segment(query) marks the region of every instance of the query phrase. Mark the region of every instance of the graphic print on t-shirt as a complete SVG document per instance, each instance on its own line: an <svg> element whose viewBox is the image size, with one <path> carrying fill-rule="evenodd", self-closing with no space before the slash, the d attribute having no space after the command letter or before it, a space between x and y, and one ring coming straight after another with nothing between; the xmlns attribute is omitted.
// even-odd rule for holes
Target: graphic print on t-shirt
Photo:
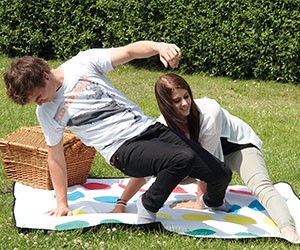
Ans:
<svg viewBox="0 0 300 250"><path fill-rule="evenodd" d="M63 103L61 104L56 113L54 119L61 125L69 127L90 124L104 119L112 116L118 113L125 112L130 114L131 112L135 122L141 118L140 115L136 115L132 110L124 105L124 104L117 101L114 94L109 92L105 89L98 83L90 80L86 77L84 77L76 84L73 90Z"/></svg>

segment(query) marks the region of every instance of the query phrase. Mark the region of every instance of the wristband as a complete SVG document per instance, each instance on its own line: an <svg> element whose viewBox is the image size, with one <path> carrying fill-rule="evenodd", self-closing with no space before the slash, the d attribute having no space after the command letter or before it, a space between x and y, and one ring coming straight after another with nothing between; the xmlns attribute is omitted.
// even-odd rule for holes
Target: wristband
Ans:
<svg viewBox="0 0 300 250"><path fill-rule="evenodd" d="M126 207L127 205L127 201L123 199L118 199L116 205L120 205Z"/></svg>

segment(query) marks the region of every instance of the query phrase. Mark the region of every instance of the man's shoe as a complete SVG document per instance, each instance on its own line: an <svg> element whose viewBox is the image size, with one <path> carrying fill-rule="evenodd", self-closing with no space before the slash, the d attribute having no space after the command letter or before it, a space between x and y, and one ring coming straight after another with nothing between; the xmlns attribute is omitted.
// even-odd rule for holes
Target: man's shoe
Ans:
<svg viewBox="0 0 300 250"><path fill-rule="evenodd" d="M156 218L156 213L150 211L145 208L142 202L142 196L140 196L137 201L137 209L138 213L137 222L139 224L146 224L150 223L155 222Z"/></svg>
<svg viewBox="0 0 300 250"><path fill-rule="evenodd" d="M200 198L201 203L205 205L204 206L208 208L208 209L222 211L226 212L230 212L232 209L231 203L230 205L226 200L226 199L223 200L223 204L217 207L210 207L206 205L203 198L203 193Z"/></svg>

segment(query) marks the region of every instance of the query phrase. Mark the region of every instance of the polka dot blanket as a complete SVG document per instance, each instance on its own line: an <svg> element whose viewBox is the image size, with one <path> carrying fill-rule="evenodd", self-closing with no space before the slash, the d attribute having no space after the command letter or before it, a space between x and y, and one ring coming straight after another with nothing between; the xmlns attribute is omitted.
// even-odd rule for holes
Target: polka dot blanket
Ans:
<svg viewBox="0 0 300 250"><path fill-rule="evenodd" d="M120 197L129 180L128 178L89 178L85 184L77 185L68 188L68 201L74 216L62 217L52 217L45 214L45 212L55 207L56 203L54 190L44 190L36 189L17 183L14 184L14 202L13 211L16 227L22 229L67 230L81 228L92 228L107 223L114 223L134 225L137 224L137 214L136 201L138 197L144 193L153 181L153 179L143 186L135 196L129 201L126 209L126 213L109 213L114 207L118 198ZM196 237L238 239L239 238L281 237L279 230L262 205L256 200L245 186L237 185L229 186L226 194L226 198L232 206L232 211L228 212L216 211L212 211L207 209L199 210L188 208L173 208L170 205L184 200L196 198L196 184L188 184L186 185L178 185L173 191L164 205L157 214L157 220L166 230L183 235ZM300 213L298 212L300 205L300 200L294 193L291 187L288 183L281 183L274 184L276 188L284 198L294 218L299 234L300 224Z"/></svg>

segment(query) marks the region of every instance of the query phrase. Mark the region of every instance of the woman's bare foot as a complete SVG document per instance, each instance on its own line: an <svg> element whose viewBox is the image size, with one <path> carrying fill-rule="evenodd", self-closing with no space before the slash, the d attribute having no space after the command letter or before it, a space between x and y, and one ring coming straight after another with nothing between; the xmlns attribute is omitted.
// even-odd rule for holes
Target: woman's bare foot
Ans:
<svg viewBox="0 0 300 250"><path fill-rule="evenodd" d="M281 231L281 235L283 236L283 238L292 243L300 243L300 238L296 231L296 228L293 226L288 226L284 227Z"/></svg>
<svg viewBox="0 0 300 250"><path fill-rule="evenodd" d="M197 209L202 210L200 209L205 209L205 206L199 201L200 202L196 201L189 200L185 200L183 201L178 203L172 204L169 206L172 208L190 208Z"/></svg>

